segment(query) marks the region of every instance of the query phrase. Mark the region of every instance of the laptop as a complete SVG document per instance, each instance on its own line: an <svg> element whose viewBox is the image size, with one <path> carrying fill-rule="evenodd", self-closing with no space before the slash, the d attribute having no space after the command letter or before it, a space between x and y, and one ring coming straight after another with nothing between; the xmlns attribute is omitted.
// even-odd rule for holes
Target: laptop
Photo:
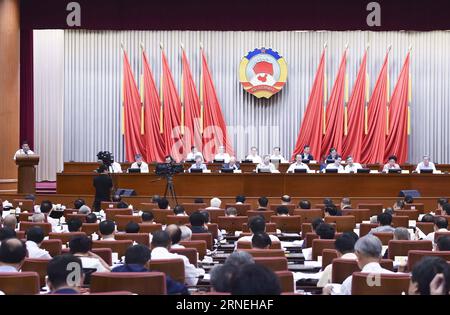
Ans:
<svg viewBox="0 0 450 315"><path fill-rule="evenodd" d="M357 173L370 173L370 169L368 168L360 168L362 169L357 169Z"/></svg>
<svg viewBox="0 0 450 315"><path fill-rule="evenodd" d="M271 173L270 169L257 169L257 172L260 173Z"/></svg>
<svg viewBox="0 0 450 315"><path fill-rule="evenodd" d="M128 171L128 173L141 173L141 169L139 168L129 168Z"/></svg>
<svg viewBox="0 0 450 315"><path fill-rule="evenodd" d="M432 174L433 173L433 169L420 169L420 173L423 174L421 173L426 173L430 174L431 173Z"/></svg>
<svg viewBox="0 0 450 315"><path fill-rule="evenodd" d="M214 158L213 163L224 163L224 159L215 159Z"/></svg>
<svg viewBox="0 0 450 315"><path fill-rule="evenodd" d="M326 169L325 172L328 173L338 173L338 169Z"/></svg>
<svg viewBox="0 0 450 315"><path fill-rule="evenodd" d="M305 173L308 171L305 169L294 169L294 173Z"/></svg>
<svg viewBox="0 0 450 315"><path fill-rule="evenodd" d="M401 169L390 169L389 168L388 173L401 173Z"/></svg>
<svg viewBox="0 0 450 315"><path fill-rule="evenodd" d="M310 160L308 159L304 159L303 158L302 163L307 164L311 163L310 162Z"/></svg>
<svg viewBox="0 0 450 315"><path fill-rule="evenodd" d="M326 164L330 164L335 162L335 160L331 159L327 159L326 162Z"/></svg>
<svg viewBox="0 0 450 315"><path fill-rule="evenodd" d="M228 168L222 168L221 171L221 173L233 173L234 169Z"/></svg>
<svg viewBox="0 0 450 315"><path fill-rule="evenodd" d="M270 162L276 164L280 164L281 163L281 159L270 159Z"/></svg>
<svg viewBox="0 0 450 315"><path fill-rule="evenodd" d="M252 160L244 159L246 160L242 160L241 163L253 163L253 161Z"/></svg>
<svg viewBox="0 0 450 315"><path fill-rule="evenodd" d="M190 169L190 173L201 173L204 171L201 169L195 168L191 168L193 169Z"/></svg>

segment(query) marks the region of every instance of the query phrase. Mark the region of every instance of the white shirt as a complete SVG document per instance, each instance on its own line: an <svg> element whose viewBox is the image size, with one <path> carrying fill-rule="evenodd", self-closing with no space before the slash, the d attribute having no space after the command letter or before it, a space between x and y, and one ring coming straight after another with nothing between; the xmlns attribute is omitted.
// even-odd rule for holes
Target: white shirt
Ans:
<svg viewBox="0 0 450 315"><path fill-rule="evenodd" d="M351 173L349 172L357 173L358 168L359 169L363 169L362 168L361 164L357 163L353 163L350 167L350 165L346 165L344 169L345 173Z"/></svg>
<svg viewBox="0 0 450 315"><path fill-rule="evenodd" d="M172 246L171 244L171 249L184 249L185 247L185 246L178 244L173 244Z"/></svg>
<svg viewBox="0 0 450 315"><path fill-rule="evenodd" d="M207 168L205 164L203 163L199 165L198 165L195 163L191 165L189 169L189 171L192 169L196 169L207 170Z"/></svg>
<svg viewBox="0 0 450 315"><path fill-rule="evenodd" d="M288 161L281 155L271 155L270 158L272 160L280 160L280 163L287 163Z"/></svg>
<svg viewBox="0 0 450 315"><path fill-rule="evenodd" d="M275 171L276 169L275 165L272 163L270 163L267 165L263 163L260 163L259 165L258 163L257 170L263 169L264 170L270 170L270 172Z"/></svg>
<svg viewBox="0 0 450 315"><path fill-rule="evenodd" d="M341 165L338 166L334 163L329 163L331 164L327 164L326 169L337 169L338 171L338 173L344 173L345 171L344 172L344 167ZM325 173L325 170L324 171Z"/></svg>
<svg viewBox="0 0 450 315"><path fill-rule="evenodd" d="M238 242L252 242L253 234L249 236L244 236L239 238L237 241ZM280 241L278 237L274 235L270 234L268 234L272 242L274 242L274 241L278 242Z"/></svg>
<svg viewBox="0 0 450 315"><path fill-rule="evenodd" d="M400 166L397 164L392 165L394 166L390 166L390 164L388 163L386 164L385 164L383 168L383 172L388 172L389 169L400 169Z"/></svg>
<svg viewBox="0 0 450 315"><path fill-rule="evenodd" d="M38 259L50 259L52 258L48 252L48 251L45 250L38 247L38 246L35 242L31 241L26 241L26 247L28 252L28 256L29 258Z"/></svg>
<svg viewBox="0 0 450 315"><path fill-rule="evenodd" d="M16 160L16 156L21 154L25 154L32 155L36 153L32 152L34 151L28 150L26 154L25 151L22 149L18 149L20 150L17 150L13 158L15 160Z"/></svg>
<svg viewBox="0 0 450 315"><path fill-rule="evenodd" d="M365 273L380 274L392 274L393 272L389 270L382 268L381 265L377 262L367 263L362 269L361 272ZM351 295L352 281L352 276L348 276L344 281L341 287L341 294L346 295Z"/></svg>
<svg viewBox="0 0 450 315"><path fill-rule="evenodd" d="M143 173L149 173L149 171L148 164L146 162L142 161L140 167L137 162L135 162L132 164L130 168L140 168L142 174Z"/></svg>
<svg viewBox="0 0 450 315"><path fill-rule="evenodd" d="M262 160L260 156L258 155L248 155L246 158L246 160L251 160L253 164L254 163L258 164L262 163Z"/></svg>
<svg viewBox="0 0 450 315"><path fill-rule="evenodd" d="M291 164L287 171L287 173L293 173L295 169L306 169L309 174L310 170L307 164L300 162L301 163L296 162L296 163Z"/></svg>
<svg viewBox="0 0 450 315"><path fill-rule="evenodd" d="M433 162L429 162L428 165L429 166L425 166L424 162L420 162L417 166L416 171L418 173L420 173L420 170L423 169L432 169L434 173L435 171L436 173L436 168L434 163Z"/></svg>
<svg viewBox="0 0 450 315"><path fill-rule="evenodd" d="M427 235L425 239L425 240L429 240L433 242L434 244L435 242L435 232L432 232L428 234ZM442 229L438 229L437 232L448 232L450 231L444 228L440 228Z"/></svg>
<svg viewBox="0 0 450 315"><path fill-rule="evenodd" d="M113 162L109 168L108 169L109 172L112 173L122 173L122 169L120 164L117 162Z"/></svg>
<svg viewBox="0 0 450 315"><path fill-rule="evenodd" d="M227 153L219 153L215 155L214 160L223 160L225 164L226 163L229 163L230 159L230 155Z"/></svg>
<svg viewBox="0 0 450 315"><path fill-rule="evenodd" d="M161 247L157 247L152 250L151 255L151 260L164 259L182 259L184 263L185 269L185 283L188 285L196 285L198 281L198 277L205 274L205 271L203 269L197 268L192 264L191 264L186 256L174 253L170 253L166 248Z"/></svg>
<svg viewBox="0 0 450 315"><path fill-rule="evenodd" d="M109 270L104 267L98 258L92 257L80 256L76 256L79 257L82 263L82 268L87 268L96 269L97 272L108 272Z"/></svg>
<svg viewBox="0 0 450 315"><path fill-rule="evenodd" d="M194 153L190 152L190 154L189 152L186 158L187 161L195 160L196 155L197 156L201 156L202 158L202 160L204 160L203 156L201 152L198 152Z"/></svg>
<svg viewBox="0 0 450 315"><path fill-rule="evenodd" d="M327 284L331 283L332 279L332 263L331 263L325 267L321 276L317 284L317 287L323 287ZM340 257L341 259L356 260L357 258L355 254L353 253L346 253Z"/></svg>

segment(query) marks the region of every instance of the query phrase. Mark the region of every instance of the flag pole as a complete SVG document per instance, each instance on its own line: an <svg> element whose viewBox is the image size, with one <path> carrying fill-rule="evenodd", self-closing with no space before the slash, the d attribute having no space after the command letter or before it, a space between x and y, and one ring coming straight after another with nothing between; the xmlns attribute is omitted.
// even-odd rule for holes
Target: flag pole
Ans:
<svg viewBox="0 0 450 315"><path fill-rule="evenodd" d="M144 75L142 72L141 77L140 84L141 102L141 135L143 135L145 134L144 110L145 97L144 84ZM140 46L141 48L143 53L145 52L144 45L141 41Z"/></svg>
<svg viewBox="0 0 450 315"><path fill-rule="evenodd" d="M203 87L204 89L203 82L203 52L203 46L202 42L200 42L201 58L202 58L201 63L200 85L200 103L201 107L200 112L200 134L204 134L203 133L204 124L203 126L204 117L204 97L203 92L204 94Z"/></svg>
<svg viewBox="0 0 450 315"><path fill-rule="evenodd" d="M124 115L125 115L124 111L125 97L124 92L125 94L125 88L124 83L125 85L125 81L124 79L125 75L124 71L123 71L121 83L121 134L124 135L125 133L125 126ZM123 41L122 43L121 41L120 46L124 57L125 57L125 53Z"/></svg>
<svg viewBox="0 0 450 315"><path fill-rule="evenodd" d="M325 42L324 47L325 52L324 67L324 83L323 81L324 87L324 101L323 108L324 106L323 119L323 135L327 134L326 133L326 112L327 94L327 85L326 66L326 54L327 42Z"/></svg>
<svg viewBox="0 0 450 315"><path fill-rule="evenodd" d="M182 66L181 73L181 91L180 95L181 105L181 135L184 135L185 121L185 113L184 94L184 77L183 68ZM180 42L180 45L182 50L183 56L185 53L184 46L182 42Z"/></svg>
<svg viewBox="0 0 450 315"><path fill-rule="evenodd" d="M389 135L390 120L389 115L389 111L390 95L390 85L389 66L389 55L388 54L387 66L387 82L386 86L387 92L387 99L386 118L386 135ZM388 52L386 53L390 54L389 53L392 47L392 43L388 48Z"/></svg>
<svg viewBox="0 0 450 315"><path fill-rule="evenodd" d="M347 71L345 71L344 99L344 136L347 136L348 134L348 112L349 84L349 80ZM348 41L345 48L345 54L346 54L349 46L349 45ZM347 57L347 55L346 55L346 59Z"/></svg>
<svg viewBox="0 0 450 315"><path fill-rule="evenodd" d="M164 80L163 73L163 67L161 67L160 84L160 134L163 134L163 113L164 115L163 106L163 100L164 102L163 93L163 78ZM161 41L160 44L161 53L163 53L163 44Z"/></svg>
<svg viewBox="0 0 450 315"><path fill-rule="evenodd" d="M410 135L411 133L411 110L412 92L412 80L410 68L409 66L408 87L408 110L407 115L408 113L407 120L407 134ZM411 54L412 49L412 45L410 45L408 51L409 54Z"/></svg>
<svg viewBox="0 0 450 315"><path fill-rule="evenodd" d="M365 102L364 121L364 127L365 135L369 134L368 133L368 106L370 94L370 80L369 75L367 71L367 54L366 57L366 67L365 72L366 70L365 95ZM368 52L368 48L369 50L370 45L371 44L367 43L366 50L366 55Z"/></svg>

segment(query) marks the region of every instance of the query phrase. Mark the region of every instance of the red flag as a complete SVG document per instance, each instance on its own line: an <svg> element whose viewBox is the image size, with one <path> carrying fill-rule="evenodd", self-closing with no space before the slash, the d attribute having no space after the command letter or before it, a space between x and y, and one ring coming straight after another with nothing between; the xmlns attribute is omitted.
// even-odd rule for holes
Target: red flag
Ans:
<svg viewBox="0 0 450 315"><path fill-rule="evenodd" d="M207 62L203 49L201 50L202 56L202 73L201 96L200 98L204 108L203 135L203 153L205 160L210 161L214 159L214 156L218 151L219 146L225 146L225 152L231 156L235 154L230 141L227 135L226 125L218 98L216 92L210 71Z"/></svg>
<svg viewBox="0 0 450 315"><path fill-rule="evenodd" d="M359 162L361 158L362 141L364 134L364 116L365 108L366 78L367 50L366 50L359 69L354 87L347 106L348 110L348 132L347 136L344 136L342 150L342 156L346 157L350 155L353 157L354 161Z"/></svg>
<svg viewBox="0 0 450 315"><path fill-rule="evenodd" d="M182 99L182 104L185 110L184 131L183 137L185 148L185 153L190 151L190 147L194 145L201 151L202 144L201 127L201 106L196 87L191 74L190 68L184 49L182 49L182 91L181 95Z"/></svg>
<svg viewBox="0 0 450 315"><path fill-rule="evenodd" d="M326 131L322 143L321 156L325 156L333 146L340 155L342 151L342 139L344 135L344 92L345 84L346 62L347 49L346 49L342 58L336 78L335 82L333 86L328 104L326 110Z"/></svg>
<svg viewBox="0 0 450 315"><path fill-rule="evenodd" d="M129 62L126 52L124 50L123 73L123 86L124 126L125 145L126 153L126 161L134 161L135 155L138 153L144 155L146 155L144 138L141 134L141 101L139 93Z"/></svg>
<svg viewBox="0 0 450 315"><path fill-rule="evenodd" d="M164 122L163 125L163 137L165 145L165 154L170 155L177 161L181 161L183 157L182 153L183 151L183 145L181 131L181 104L170 69L169 68L164 51L162 51L162 93Z"/></svg>
<svg viewBox="0 0 450 315"><path fill-rule="evenodd" d="M388 61L389 51L388 51L385 58L372 95L368 107L368 130L367 134L364 138L362 147L361 158L361 163L383 163L384 159L387 118L386 112L387 102L387 89Z"/></svg>
<svg viewBox="0 0 450 315"><path fill-rule="evenodd" d="M390 103L389 112L389 118L390 126L388 135L386 140L385 161L391 155L396 155L398 159L398 163L402 164L406 162L408 155L408 99L409 77L410 53L408 52L397 83L393 92Z"/></svg>
<svg viewBox="0 0 450 315"><path fill-rule="evenodd" d="M160 111L161 105L156 86L153 76L145 51L142 52L143 68L143 93L144 115L144 125L146 152L145 160L149 162L163 162L165 154L164 150L165 150L164 142L160 130Z"/></svg>
<svg viewBox="0 0 450 315"><path fill-rule="evenodd" d="M321 149L323 133L323 115L324 93L325 63L325 55L326 49L324 49L320 60L310 95L297 140L292 159L295 159L295 155L301 153L305 145L309 145L311 148L311 153L316 160L320 160Z"/></svg>

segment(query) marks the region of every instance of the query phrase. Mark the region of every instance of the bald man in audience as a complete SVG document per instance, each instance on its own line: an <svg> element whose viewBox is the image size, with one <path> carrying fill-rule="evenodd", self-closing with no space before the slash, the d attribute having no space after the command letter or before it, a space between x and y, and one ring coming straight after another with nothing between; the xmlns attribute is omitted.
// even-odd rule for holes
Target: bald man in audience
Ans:
<svg viewBox="0 0 450 315"><path fill-rule="evenodd" d="M181 231L181 241L190 241L192 237L192 230L187 226L183 225L179 227Z"/></svg>
<svg viewBox="0 0 450 315"><path fill-rule="evenodd" d="M16 238L12 238L6 240L1 243L0 248L0 272L18 272L22 265L27 255L27 249L25 244L20 240Z"/></svg>
<svg viewBox="0 0 450 315"><path fill-rule="evenodd" d="M341 201L340 208L341 206L341 210L348 209L352 209L351 202L350 198L344 197Z"/></svg>
<svg viewBox="0 0 450 315"><path fill-rule="evenodd" d="M178 243L181 241L182 233L181 228L174 224L171 224L166 227L165 231L168 232L171 239L171 249L186 248Z"/></svg>
<svg viewBox="0 0 450 315"><path fill-rule="evenodd" d="M10 214L6 216L3 221L3 226L6 227L10 228L14 230L16 230L17 226L17 219L15 215Z"/></svg>

